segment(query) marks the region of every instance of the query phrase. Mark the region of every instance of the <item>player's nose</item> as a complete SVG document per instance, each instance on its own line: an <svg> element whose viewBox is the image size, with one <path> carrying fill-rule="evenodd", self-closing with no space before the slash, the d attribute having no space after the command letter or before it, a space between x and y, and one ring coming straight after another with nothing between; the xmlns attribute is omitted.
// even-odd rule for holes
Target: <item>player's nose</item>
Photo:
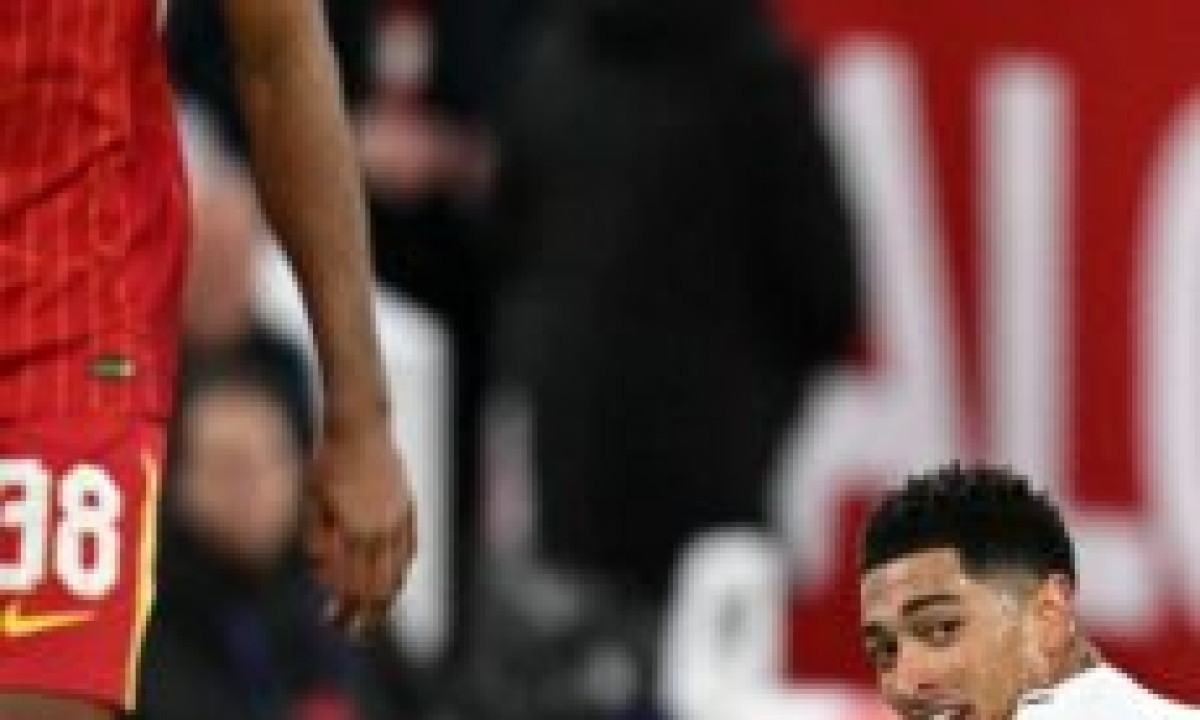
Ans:
<svg viewBox="0 0 1200 720"><path fill-rule="evenodd" d="M904 707L915 703L923 704L939 696L944 688L944 674L932 654L916 645L910 644L902 644L892 667L883 677L883 689L887 697L897 706Z"/></svg>

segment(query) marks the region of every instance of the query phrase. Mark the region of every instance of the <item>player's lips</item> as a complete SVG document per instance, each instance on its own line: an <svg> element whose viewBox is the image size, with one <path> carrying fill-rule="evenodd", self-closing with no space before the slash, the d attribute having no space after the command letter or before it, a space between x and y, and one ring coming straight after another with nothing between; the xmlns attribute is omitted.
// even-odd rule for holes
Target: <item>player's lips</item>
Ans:
<svg viewBox="0 0 1200 720"><path fill-rule="evenodd" d="M900 715L906 720L971 720L976 717L970 705L966 703L939 702L935 704L922 704L904 708Z"/></svg>
<svg viewBox="0 0 1200 720"><path fill-rule="evenodd" d="M973 716L970 706L962 705L942 706L929 710L925 716L928 720L967 720Z"/></svg>

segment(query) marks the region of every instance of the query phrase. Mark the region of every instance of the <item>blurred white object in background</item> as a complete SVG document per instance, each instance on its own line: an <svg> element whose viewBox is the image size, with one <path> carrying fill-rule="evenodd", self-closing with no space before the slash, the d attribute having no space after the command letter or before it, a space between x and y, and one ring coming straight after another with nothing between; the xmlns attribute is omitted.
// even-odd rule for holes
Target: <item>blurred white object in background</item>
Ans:
<svg viewBox="0 0 1200 720"><path fill-rule="evenodd" d="M879 706L854 691L837 688L789 687L783 679L789 590L788 572L782 548L763 533L748 529L732 528L708 533L697 539L682 557L664 627L659 688L662 701L671 716L685 720L859 720L890 717ZM847 642L857 642L857 628L847 628Z"/></svg>
<svg viewBox="0 0 1200 720"><path fill-rule="evenodd" d="M379 288L375 307L394 411L393 432L405 455L417 506L419 550L404 591L394 607L393 624L394 635L412 659L432 664L444 651L450 629L451 588L450 583L451 543L449 483L448 388L449 347L444 329L431 316L394 294ZM304 347L313 368L317 368L312 339L297 285L283 255L271 244L260 264L257 311L264 322L298 341Z"/></svg>

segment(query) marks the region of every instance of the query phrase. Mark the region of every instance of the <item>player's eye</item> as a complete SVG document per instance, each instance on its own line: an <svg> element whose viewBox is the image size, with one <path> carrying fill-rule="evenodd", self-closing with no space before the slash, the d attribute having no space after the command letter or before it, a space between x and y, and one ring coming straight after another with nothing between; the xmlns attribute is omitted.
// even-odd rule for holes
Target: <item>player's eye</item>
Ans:
<svg viewBox="0 0 1200 720"><path fill-rule="evenodd" d="M964 624L962 618L946 618L926 621L916 624L914 634L928 644L937 647L942 647L950 645L956 640Z"/></svg>
<svg viewBox="0 0 1200 720"><path fill-rule="evenodd" d="M887 639L871 639L866 642L865 651L869 664L879 672L885 672L894 665L897 652L897 644L895 640Z"/></svg>

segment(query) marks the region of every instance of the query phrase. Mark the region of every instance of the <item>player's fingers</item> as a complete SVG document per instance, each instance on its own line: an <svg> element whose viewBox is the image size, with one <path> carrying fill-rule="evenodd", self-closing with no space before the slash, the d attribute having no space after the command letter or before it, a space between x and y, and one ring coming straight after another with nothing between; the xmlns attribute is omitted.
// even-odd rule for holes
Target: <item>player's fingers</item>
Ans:
<svg viewBox="0 0 1200 720"><path fill-rule="evenodd" d="M327 509L318 496L307 495L302 511L303 550L312 567L315 578L319 584L339 595L344 580L342 569L344 565L337 530Z"/></svg>
<svg viewBox="0 0 1200 720"><path fill-rule="evenodd" d="M356 601L339 616L337 625L344 634L353 640L361 640L380 626L377 608L373 603L365 601Z"/></svg>
<svg viewBox="0 0 1200 720"><path fill-rule="evenodd" d="M385 546L375 560L372 570L372 579L370 611L370 621L375 628L385 622L392 604L399 592L403 577L403 565L399 562L401 548L393 543Z"/></svg>
<svg viewBox="0 0 1200 720"><path fill-rule="evenodd" d="M388 598L393 598L401 592L408 579L415 555L416 537L415 525L407 523L395 531L388 546L388 553L382 560L379 567L378 586L384 590Z"/></svg>
<svg viewBox="0 0 1200 720"><path fill-rule="evenodd" d="M416 524L412 522L405 522L402 527L397 529L391 547L394 552L388 560L388 566L394 573L390 579L392 596L399 594L408 580L408 576L413 569L413 561L416 556Z"/></svg>
<svg viewBox="0 0 1200 720"><path fill-rule="evenodd" d="M341 573L343 580L335 589L337 600L336 611L331 618L332 624L341 631L353 635L357 630L357 626L361 624L361 616L366 603L366 599L360 588L356 586L354 578L357 573L354 567L356 561L351 553L347 550L343 550L344 563Z"/></svg>
<svg viewBox="0 0 1200 720"><path fill-rule="evenodd" d="M374 604L389 603L398 591L400 583L400 569L398 565L398 548L392 545L387 545L376 558L372 568L371 591Z"/></svg>
<svg viewBox="0 0 1200 720"><path fill-rule="evenodd" d="M358 593L365 599L371 598L374 590L374 570L379 558L385 550L385 541L380 537L371 535L355 537L350 539L350 551L354 559L352 581Z"/></svg>
<svg viewBox="0 0 1200 720"><path fill-rule="evenodd" d="M329 618L329 622L340 631L350 635L354 634L356 625L360 623L358 619L362 612L359 604L345 596L338 599L333 607L333 611Z"/></svg>
<svg viewBox="0 0 1200 720"><path fill-rule="evenodd" d="M397 531L397 546L399 550L397 561L399 569L399 580L402 584L407 578L416 555L417 549L417 527L415 518L410 515Z"/></svg>
<svg viewBox="0 0 1200 720"><path fill-rule="evenodd" d="M336 595L343 595L346 582L346 563L345 554L334 530L327 527L313 527L308 531L305 549L312 567L313 574L318 583Z"/></svg>
<svg viewBox="0 0 1200 720"><path fill-rule="evenodd" d="M381 630L386 627L393 603L388 599L376 599L369 604L364 610L364 623L365 627L368 632Z"/></svg>
<svg viewBox="0 0 1200 720"><path fill-rule="evenodd" d="M339 629L344 629L358 610L360 603L358 596L351 583L351 569L352 559L340 538L336 527L326 526L315 530L308 544L308 551L315 580L327 591L329 599L324 609L324 620Z"/></svg>
<svg viewBox="0 0 1200 720"><path fill-rule="evenodd" d="M381 546L379 541L370 537L349 535L344 538L346 558L346 599L349 606L346 620L345 629L353 634L361 634L367 630L371 604L374 600L373 571Z"/></svg>
<svg viewBox="0 0 1200 720"><path fill-rule="evenodd" d="M373 601L389 600L397 593L407 567L408 546L407 536L402 526L393 530L375 535L363 544L365 556L368 562L369 577L365 579L367 583L366 591Z"/></svg>
<svg viewBox="0 0 1200 720"><path fill-rule="evenodd" d="M384 624L393 601L397 594L407 567L407 562L400 559L408 557L407 543L401 533L393 532L358 538L354 545L356 556L362 563L355 561L355 574L354 583L360 613L354 629L361 634L378 628Z"/></svg>

